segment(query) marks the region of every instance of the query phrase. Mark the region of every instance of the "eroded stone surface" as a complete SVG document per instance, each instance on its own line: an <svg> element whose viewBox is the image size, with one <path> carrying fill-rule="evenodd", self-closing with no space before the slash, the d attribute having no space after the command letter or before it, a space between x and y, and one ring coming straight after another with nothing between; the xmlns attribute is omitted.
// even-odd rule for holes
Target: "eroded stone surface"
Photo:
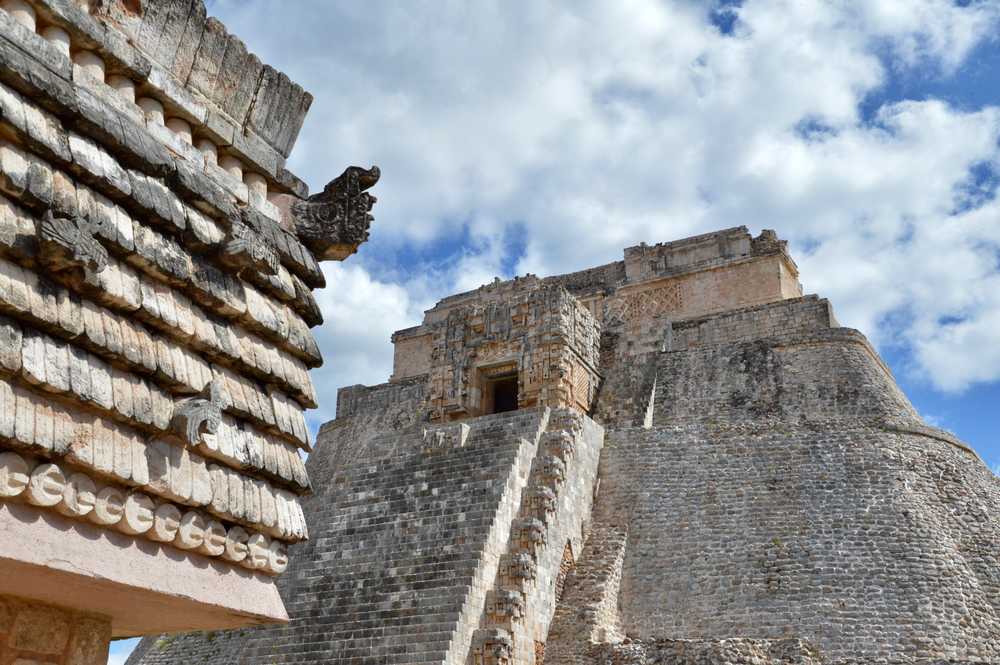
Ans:
<svg viewBox="0 0 1000 665"><path fill-rule="evenodd" d="M36 600L52 600L53 590L44 584L46 570L71 571L89 585L101 566L74 558L89 550L97 528L117 547L135 547L136 560L163 547L174 558L219 575L218 589L261 588L247 582L282 572L288 565L287 545L308 538L300 500L311 488L300 451L312 447L304 411L318 404L308 371L322 362L311 328L322 321L312 290L325 284L318 262L348 255L322 248L311 234L298 235L292 209L307 204L307 187L283 167L312 98L289 78L264 64L207 12L202 0L71 2L60 0L11 0L0 4L0 489L9 518L23 524L67 523L65 551L49 551L49 565L22 554L17 561L41 569ZM334 242L353 251L366 239L372 203L370 175L347 171L337 196L350 203L341 216L317 215ZM282 617L266 602L244 604L269 610L244 614L225 597L209 603L180 576L173 585L154 584L166 604L187 598L198 617L207 605L229 626ZM72 620L63 650L41 660L83 664L100 661L108 627ZM86 610L91 599L77 592L66 611ZM16 584L0 575L0 595ZM128 634L143 630L125 616Z"/></svg>
<svg viewBox="0 0 1000 665"><path fill-rule="evenodd" d="M293 620L290 626L221 634L210 641L197 634L175 637L163 651L144 641L134 663L327 662L355 665L388 662L527 665L546 663L715 665L994 662L1000 652L1000 599L995 552L1000 535L1000 482L967 447L950 434L924 425L864 336L839 326L827 301L800 294L795 266L774 232L753 236L739 228L669 243L628 248L621 262L567 275L500 282L441 300L418 327L396 332L394 374L388 384L341 389L336 420L324 426L308 465L321 490L304 505L314 538L297 551L281 584ZM494 379L516 384L517 411L499 413L487 393Z"/></svg>

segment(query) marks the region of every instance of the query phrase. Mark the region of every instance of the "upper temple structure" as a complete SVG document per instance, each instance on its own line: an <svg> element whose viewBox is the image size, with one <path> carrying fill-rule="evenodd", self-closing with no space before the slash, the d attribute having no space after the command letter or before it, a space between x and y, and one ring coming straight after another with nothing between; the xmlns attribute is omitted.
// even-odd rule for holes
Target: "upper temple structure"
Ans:
<svg viewBox="0 0 1000 665"><path fill-rule="evenodd" d="M385 385L346 387L339 392L337 419L323 426L307 466L317 490L302 503L312 539L293 548L289 572L277 581L291 618L289 625L145 639L130 664L541 665L799 665L881 663L1000 663L1000 482L966 444L922 421L864 335L838 325L828 301L801 293L796 265L774 231L753 236L742 227L672 242L627 248L621 261L564 276L515 278L442 299L417 327L396 332L394 372Z"/></svg>
<svg viewBox="0 0 1000 665"><path fill-rule="evenodd" d="M203 0L0 0L0 664L104 665L111 638L168 632L236 628L288 621L275 581L289 566L288 547L310 537L302 500L314 490L303 459L312 446L303 411L318 406L309 371L323 362L311 329L323 321L312 291L325 285L320 261L346 259L367 239L378 168L349 167L315 196L284 166L313 98L286 75L263 63L206 11Z"/></svg>

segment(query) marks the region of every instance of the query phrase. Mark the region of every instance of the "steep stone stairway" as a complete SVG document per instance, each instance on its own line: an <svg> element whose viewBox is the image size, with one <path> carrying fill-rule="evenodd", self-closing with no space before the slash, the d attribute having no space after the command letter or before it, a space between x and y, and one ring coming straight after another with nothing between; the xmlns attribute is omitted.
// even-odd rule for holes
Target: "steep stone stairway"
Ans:
<svg viewBox="0 0 1000 665"><path fill-rule="evenodd" d="M566 578L583 546L586 527L589 522L600 449L603 444L603 430L586 416L570 410L554 410L547 430L540 438L538 452L533 462L506 548L501 557L494 582L486 597L486 603L466 661L470 665L542 665L548 629Z"/></svg>

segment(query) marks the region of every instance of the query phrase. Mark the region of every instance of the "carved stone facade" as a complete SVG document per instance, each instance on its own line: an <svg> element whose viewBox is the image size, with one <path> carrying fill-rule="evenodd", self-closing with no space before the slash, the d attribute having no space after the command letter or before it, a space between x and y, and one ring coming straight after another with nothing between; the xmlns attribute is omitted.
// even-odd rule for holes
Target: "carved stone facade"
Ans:
<svg viewBox="0 0 1000 665"><path fill-rule="evenodd" d="M401 353L412 353L422 345L429 353L424 365L429 376L431 421L445 421L498 412L496 385L505 380L511 381L511 408L529 408L537 406L570 407L586 412L590 410L601 378L597 370L600 338L598 325L589 311L560 286L546 287L536 280L525 280L513 294L499 287L484 287L477 299L454 306L440 306L428 312L424 325L398 333L395 338Z"/></svg>
<svg viewBox="0 0 1000 665"><path fill-rule="evenodd" d="M202 0L133 1L0 0L0 662L94 665L105 661L110 638L179 630L229 628L288 620L273 580L289 566L288 547L309 537L300 501L313 490L301 454L312 449L304 411L317 405L308 371L323 362L310 328L322 322L312 290L325 285L319 261L345 258L367 239L378 169L350 168L316 197L284 167L312 98L284 74L264 64L207 12Z"/></svg>

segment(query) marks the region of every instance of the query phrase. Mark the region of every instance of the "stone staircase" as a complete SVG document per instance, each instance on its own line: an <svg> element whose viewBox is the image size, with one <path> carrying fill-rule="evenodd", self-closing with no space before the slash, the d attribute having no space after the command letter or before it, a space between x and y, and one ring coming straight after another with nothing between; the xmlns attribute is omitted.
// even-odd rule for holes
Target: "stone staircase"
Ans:
<svg viewBox="0 0 1000 665"><path fill-rule="evenodd" d="M494 583L486 596L485 606L466 661L467 665L539 665L543 662L548 629L566 578L575 561L575 554L581 551L590 514L600 449L603 444L603 430L584 415L568 410L553 410L546 432L540 437L538 451L531 468L516 517L512 524L507 548L501 557Z"/></svg>

